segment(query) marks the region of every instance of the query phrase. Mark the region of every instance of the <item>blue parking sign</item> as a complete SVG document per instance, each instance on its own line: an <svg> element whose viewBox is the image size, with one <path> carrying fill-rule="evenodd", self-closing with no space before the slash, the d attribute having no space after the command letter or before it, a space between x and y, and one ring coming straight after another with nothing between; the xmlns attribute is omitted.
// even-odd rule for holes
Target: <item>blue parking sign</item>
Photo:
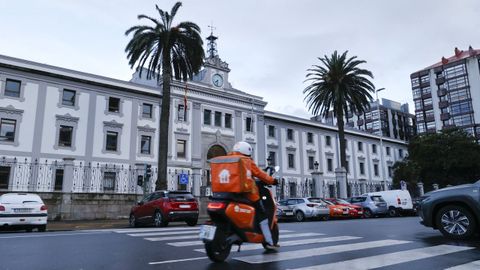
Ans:
<svg viewBox="0 0 480 270"><path fill-rule="evenodd" d="M189 184L188 183L188 174L185 174L183 173L179 175L179 183L183 185Z"/></svg>

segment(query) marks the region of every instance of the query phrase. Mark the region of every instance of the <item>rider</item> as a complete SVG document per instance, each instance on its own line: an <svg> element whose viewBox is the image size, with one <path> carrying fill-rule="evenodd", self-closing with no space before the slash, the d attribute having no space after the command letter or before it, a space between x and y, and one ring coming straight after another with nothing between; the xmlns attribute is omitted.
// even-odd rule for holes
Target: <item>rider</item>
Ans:
<svg viewBox="0 0 480 270"><path fill-rule="evenodd" d="M268 248L271 249L275 249L279 247L278 245L274 245L269 227L267 215L264 207L259 195L259 191L257 186L253 184L252 192L244 193L247 199L251 201L256 209L261 230ZM252 175L268 185L278 185L278 180L270 176L259 168L252 160L251 165L251 171ZM235 144L231 153L227 155L237 155L246 156L251 158L252 148L250 144L244 141L240 141Z"/></svg>

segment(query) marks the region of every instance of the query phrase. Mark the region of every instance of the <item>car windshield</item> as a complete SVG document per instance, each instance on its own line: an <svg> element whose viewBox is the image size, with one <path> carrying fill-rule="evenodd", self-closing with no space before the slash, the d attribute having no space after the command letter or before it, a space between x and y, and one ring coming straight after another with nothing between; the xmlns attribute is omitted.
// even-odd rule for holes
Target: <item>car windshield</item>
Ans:
<svg viewBox="0 0 480 270"><path fill-rule="evenodd" d="M323 203L321 199L317 198L309 198L308 200L309 202L318 203Z"/></svg>
<svg viewBox="0 0 480 270"><path fill-rule="evenodd" d="M344 204L350 204L350 203L342 199L336 199L337 203Z"/></svg>
<svg viewBox="0 0 480 270"><path fill-rule="evenodd" d="M38 199L32 196L18 195L9 195L7 196L3 196L0 198L0 202L3 204L13 204L32 203L41 203L41 199L39 197Z"/></svg>
<svg viewBox="0 0 480 270"><path fill-rule="evenodd" d="M335 204L327 200L324 200L325 203L329 205L333 205Z"/></svg>
<svg viewBox="0 0 480 270"><path fill-rule="evenodd" d="M353 197L352 199L351 197L351 202L353 203L364 202L366 199L366 197Z"/></svg>
<svg viewBox="0 0 480 270"><path fill-rule="evenodd" d="M383 198L380 196L372 196L370 197L372 201L377 202L385 202Z"/></svg>
<svg viewBox="0 0 480 270"><path fill-rule="evenodd" d="M183 192L169 192L168 194L168 198L172 199L176 201L191 201L195 199L191 193Z"/></svg>

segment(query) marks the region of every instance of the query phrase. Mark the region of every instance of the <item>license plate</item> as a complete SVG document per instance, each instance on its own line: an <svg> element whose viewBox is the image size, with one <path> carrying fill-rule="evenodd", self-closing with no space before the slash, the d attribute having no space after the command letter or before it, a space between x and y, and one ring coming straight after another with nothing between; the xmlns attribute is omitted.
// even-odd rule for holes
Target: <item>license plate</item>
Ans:
<svg viewBox="0 0 480 270"><path fill-rule="evenodd" d="M190 208L190 205L181 205L178 207L183 208Z"/></svg>
<svg viewBox="0 0 480 270"><path fill-rule="evenodd" d="M349 212L349 210L343 210L343 214L348 214Z"/></svg>
<svg viewBox="0 0 480 270"><path fill-rule="evenodd" d="M13 208L15 214L16 213L28 213L32 212L32 209L30 208Z"/></svg>
<svg viewBox="0 0 480 270"><path fill-rule="evenodd" d="M200 239L205 240L213 240L215 235L216 227L217 226L206 225L202 225L200 228L199 237Z"/></svg>
<svg viewBox="0 0 480 270"><path fill-rule="evenodd" d="M286 212L285 215L288 216L293 216L293 212Z"/></svg>

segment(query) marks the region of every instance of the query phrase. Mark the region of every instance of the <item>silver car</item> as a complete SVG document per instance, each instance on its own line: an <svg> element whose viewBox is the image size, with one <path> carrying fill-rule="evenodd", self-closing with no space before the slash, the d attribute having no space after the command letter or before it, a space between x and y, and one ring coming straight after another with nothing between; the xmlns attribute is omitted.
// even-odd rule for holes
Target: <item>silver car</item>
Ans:
<svg viewBox="0 0 480 270"><path fill-rule="evenodd" d="M388 211L387 204L383 198L381 196L377 195L363 195L361 196L353 197L348 200L351 204L362 206L364 210L364 217L369 218L375 216L382 215L386 215Z"/></svg>
<svg viewBox="0 0 480 270"><path fill-rule="evenodd" d="M321 218L325 220L329 218L329 209L327 205L318 198L289 198L278 202L277 211L277 217L280 219L294 219L299 222L303 221L308 218L313 219L319 219Z"/></svg>

